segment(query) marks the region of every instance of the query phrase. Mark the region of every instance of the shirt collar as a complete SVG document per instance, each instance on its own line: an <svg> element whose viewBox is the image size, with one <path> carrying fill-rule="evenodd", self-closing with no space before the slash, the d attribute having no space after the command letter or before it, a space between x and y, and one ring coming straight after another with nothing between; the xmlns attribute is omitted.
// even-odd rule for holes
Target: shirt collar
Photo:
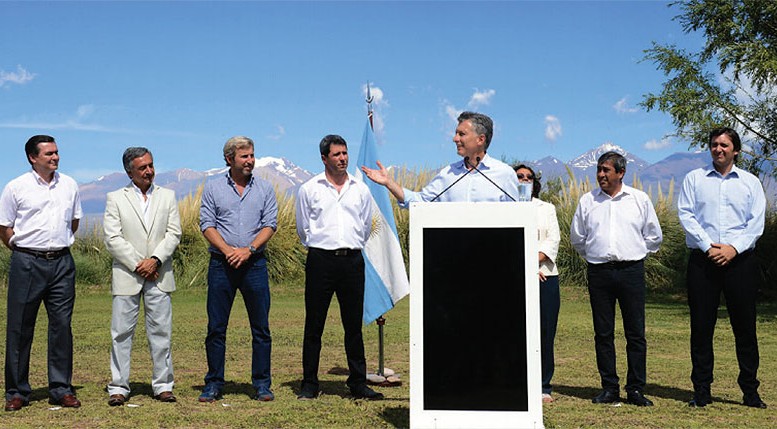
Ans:
<svg viewBox="0 0 777 429"><path fill-rule="evenodd" d="M493 163L493 159L486 153L477 166L478 170L489 170L492 168L491 164ZM463 157L461 160L453 164L454 169L466 171L466 168Z"/></svg>
<svg viewBox="0 0 777 429"><path fill-rule="evenodd" d="M720 177L723 177L715 168L713 163L710 163L705 170L705 175L708 176L714 174ZM740 177L743 170L739 168L735 165L733 165L730 171L726 176Z"/></svg>
<svg viewBox="0 0 777 429"><path fill-rule="evenodd" d="M33 169L31 169L31 173L33 174L33 177L37 183L42 185L49 186L50 186L57 183L59 179L59 175L58 171L54 171L54 174L51 182L47 183L38 173L38 172Z"/></svg>
<svg viewBox="0 0 777 429"><path fill-rule="evenodd" d="M141 190L135 183L131 181L130 184L134 190L136 194L141 195L142 197L143 194ZM152 194L156 186L152 183L149 188L146 192L146 197L151 197Z"/></svg>
<svg viewBox="0 0 777 429"><path fill-rule="evenodd" d="M225 174L226 179L228 184L231 186L235 186L235 182L231 177L228 169ZM246 185L246 187L251 187L254 182L254 175L252 174Z"/></svg>
<svg viewBox="0 0 777 429"><path fill-rule="evenodd" d="M593 191L595 196L600 196L613 199L617 198L622 195L628 195L632 194L631 190L634 189L624 183L621 187L620 191L611 197L600 188L602 187L598 187Z"/></svg>

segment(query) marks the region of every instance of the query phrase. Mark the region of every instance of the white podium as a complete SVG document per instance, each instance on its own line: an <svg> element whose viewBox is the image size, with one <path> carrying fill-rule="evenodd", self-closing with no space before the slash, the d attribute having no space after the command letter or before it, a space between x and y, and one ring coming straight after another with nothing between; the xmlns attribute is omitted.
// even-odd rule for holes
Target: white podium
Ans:
<svg viewBox="0 0 777 429"><path fill-rule="evenodd" d="M530 203L415 203L410 207L410 427L415 428L543 428L542 416L539 323L538 238L534 206Z"/></svg>

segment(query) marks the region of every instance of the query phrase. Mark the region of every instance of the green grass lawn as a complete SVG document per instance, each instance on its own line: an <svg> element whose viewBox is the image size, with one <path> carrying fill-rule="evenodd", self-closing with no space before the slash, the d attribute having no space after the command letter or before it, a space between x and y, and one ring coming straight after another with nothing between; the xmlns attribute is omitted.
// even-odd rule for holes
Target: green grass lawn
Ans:
<svg viewBox="0 0 777 429"><path fill-rule="evenodd" d="M241 298L236 299L228 333L225 399L209 405L196 402L206 369L204 342L207 321L204 289L180 290L173 295L174 316L173 353L178 404L161 404L150 398L150 364L142 321L136 334L131 375L133 394L129 402L139 407L108 407L105 386L110 380L109 358L111 297L106 290L79 288L73 322L75 350L74 383L83 405L80 409L49 410L46 385L46 320L43 308L38 322L31 367L31 382L34 389L31 405L18 412L0 414L0 427L108 427L129 428L184 427L195 428L250 427L276 428L383 427L407 427L409 423L409 299L404 300L386 316L386 366L400 373L404 382L401 387L379 388L388 399L376 403L350 400L342 371L346 365L336 302L332 306L323 341L320 376L324 395L316 401L296 401L301 374L301 349L304 313L300 286L274 287L271 315L274 402L260 403L250 399L250 334ZM564 288L557 347L557 368L554 380L556 402L545 406L545 426L562 428L583 427L750 427L754 428L777 427L776 371L775 307L763 307L759 320L761 396L772 408L757 411L740 405L741 394L736 384L737 368L730 326L722 310L716 341L716 381L713 385L713 404L703 409L690 409L685 405L691 396L687 308L682 300L653 300L647 305L648 371L647 395L657 406L645 409L629 406L594 405L589 400L600 390L595 364L590 312L585 290ZM369 370L377 369L377 327L371 325L364 330ZM620 329L616 338L619 372L625 378L625 345ZM5 305L1 305L0 318L5 325ZM4 329L0 337L4 344Z"/></svg>

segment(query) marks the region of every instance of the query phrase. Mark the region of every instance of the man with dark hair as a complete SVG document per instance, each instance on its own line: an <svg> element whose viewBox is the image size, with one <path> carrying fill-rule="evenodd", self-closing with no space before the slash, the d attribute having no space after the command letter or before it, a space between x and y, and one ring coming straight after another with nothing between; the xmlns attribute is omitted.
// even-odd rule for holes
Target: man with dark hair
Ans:
<svg viewBox="0 0 777 429"><path fill-rule="evenodd" d="M616 358L614 342L615 302L619 302L627 344L626 348L628 367L626 386L627 402L639 406L653 406L643 393L646 381L645 296L646 292L644 262L646 254L657 252L662 241L662 232L652 202L644 192L623 184L627 161L621 154L611 151L600 156L597 165L597 180L600 187L585 194L581 197L571 224L570 237L572 246L588 262L587 273L589 294L594 326L596 358L603 391L593 399L593 403L612 403L620 400L619 378L616 369Z"/></svg>
<svg viewBox="0 0 777 429"><path fill-rule="evenodd" d="M0 237L5 245L12 250L8 279L7 319L5 367L6 411L16 411L27 405L32 391L29 381L29 360L37 314L42 301L45 305L48 316L48 387L50 404L66 407L81 407L71 383L73 360L73 345L71 321L75 297L75 264L69 250L82 215L78 186L73 179L57 171L60 158L54 137L43 135L30 137L25 146L25 154L33 169L8 183L0 196Z"/></svg>
<svg viewBox="0 0 777 429"><path fill-rule="evenodd" d="M392 177L384 166L378 161L379 169L361 168L365 175L375 182L385 186L395 197L401 207L406 208L412 201L438 201L445 202L456 201L467 202L490 201L515 201L518 196L518 181L512 168L506 164L486 154L490 145L493 131L493 121L487 115L471 112L464 112L458 116L458 123L453 139L457 149L457 153L463 159L444 168L418 193L401 187Z"/></svg>
<svg viewBox="0 0 777 429"><path fill-rule="evenodd" d="M333 293L337 295L344 332L344 342L349 370L349 376L346 383L354 397L371 400L382 399L383 395L372 390L366 384L366 364L362 333L362 320L364 297L364 262L362 251L370 234L372 225L372 198L367 185L347 174L348 160L347 142L339 135L327 135L319 143L321 158L325 168L324 172L312 178L300 187L296 202L297 232L303 245L308 248L306 264L305 299L306 314L303 347L303 381L298 399L307 400L316 398L319 393L318 374L322 335Z"/></svg>
<svg viewBox="0 0 777 429"><path fill-rule="evenodd" d="M112 272L111 366L112 382L107 385L110 406L123 406L130 394L129 378L132 344L142 299L146 321L146 330L153 367L151 387L155 398L162 402L177 402L172 392L174 383L170 342L172 331L172 306L170 293L176 290L172 267L172 256L181 238L181 226L177 203L174 192L154 184L155 171L151 151L142 147L129 147L123 154L123 166L131 182L124 188L108 193L103 223L105 244L108 251L113 257Z"/></svg>
<svg viewBox="0 0 777 429"><path fill-rule="evenodd" d="M269 324L270 295L265 247L277 228L277 204L274 191L270 183L252 175L255 163L254 143L249 137L236 136L229 139L223 147L224 160L229 168L225 175L206 182L202 195L200 214L200 228L209 245L210 259L208 273L208 294L207 298L208 332L205 342L208 365L208 372L205 377L205 386L199 398L199 402L213 402L221 396L224 384L226 341L226 333L230 314L236 293L240 290L248 314L252 338L252 364L251 377L253 389L256 393L253 398L260 401L271 401L275 398L271 390L271 336Z"/></svg>
<svg viewBox="0 0 777 429"><path fill-rule="evenodd" d="M725 296L730 321L735 338L735 347L740 370L738 382L743 394L743 405L756 408L767 408L758 393L759 382L757 378L759 356L756 326L757 262L753 250L764 229L766 202L763 187L756 176L736 167L735 162L741 148L740 136L732 128L719 128L710 132L709 145L712 162L710 166L690 171L684 179L678 202L678 216L686 234L686 244L691 250L687 271L688 304L690 309L692 376L694 396L688 405L696 407L704 407L711 402L710 386L713 380L713 339L721 293Z"/></svg>

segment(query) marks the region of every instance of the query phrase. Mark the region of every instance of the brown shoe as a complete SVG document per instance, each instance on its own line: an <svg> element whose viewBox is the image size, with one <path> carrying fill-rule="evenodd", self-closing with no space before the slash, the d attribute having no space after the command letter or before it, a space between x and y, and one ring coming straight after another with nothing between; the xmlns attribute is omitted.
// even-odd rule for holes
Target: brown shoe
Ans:
<svg viewBox="0 0 777 429"><path fill-rule="evenodd" d="M81 406L81 402L77 399L75 395L71 394L65 394L62 398L58 400L50 399L48 404L55 405L59 405L63 407L70 408L77 408Z"/></svg>
<svg viewBox="0 0 777 429"><path fill-rule="evenodd" d="M5 406L5 411L18 411L29 403L19 396L15 396L10 400L6 401Z"/></svg>
<svg viewBox="0 0 777 429"><path fill-rule="evenodd" d="M172 403L177 401L176 397L174 395L171 391L164 391L154 397L157 400L161 402L168 402Z"/></svg>
<svg viewBox="0 0 777 429"><path fill-rule="evenodd" d="M112 396L111 394L108 402L109 406L122 406L124 405L126 401L126 397L122 394L113 394Z"/></svg>

